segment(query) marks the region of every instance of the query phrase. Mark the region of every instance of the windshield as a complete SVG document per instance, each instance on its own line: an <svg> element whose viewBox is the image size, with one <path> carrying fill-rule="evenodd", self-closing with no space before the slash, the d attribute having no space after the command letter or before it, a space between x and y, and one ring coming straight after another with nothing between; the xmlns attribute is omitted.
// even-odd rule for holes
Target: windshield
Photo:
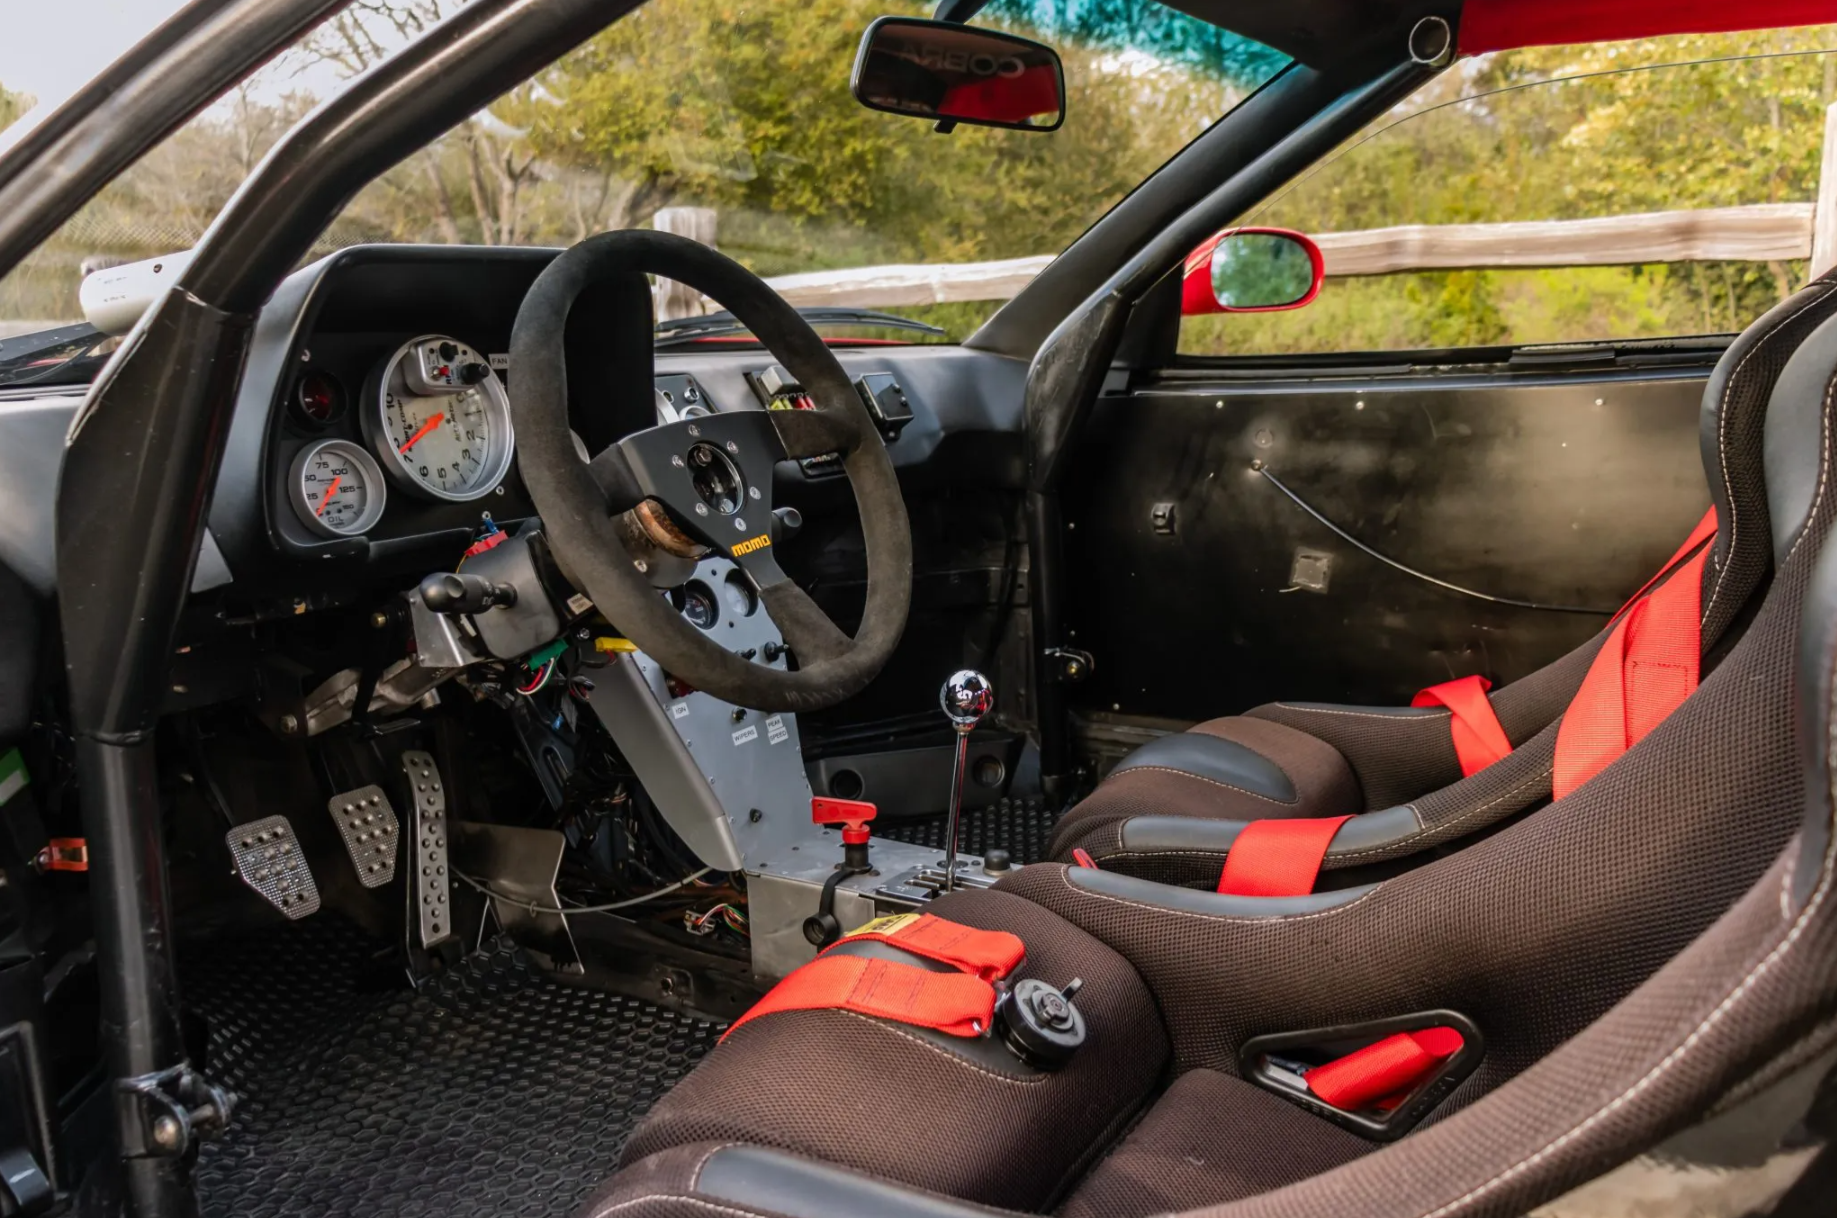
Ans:
<svg viewBox="0 0 1837 1218"><path fill-rule="evenodd" d="M975 22L1038 37L1063 53L1068 89L1066 124L1052 135L962 126L944 135L925 122L867 110L851 98L847 82L859 36L876 16L929 11L870 0L654 0L370 184L320 239L313 256L368 241L565 246L607 228L659 227L707 241L768 278L799 308L828 309L823 332L896 342L951 341L968 334L1104 212L1287 61L1281 54L1150 1L996 0ZM0 283L0 339L80 322L78 286L88 271L188 249L270 146L311 106L458 6L449 0L358 0L140 161ZM177 0L71 0L27 42L73 38L72 7L101 23L130 12L138 32L171 12ZM13 38L0 45L0 126L32 110L39 49ZM662 283L656 296L662 339L723 338L719 317L685 330L680 323L713 308L691 292ZM850 317L838 312L863 308L892 317ZM81 84L62 78L53 95Z"/></svg>

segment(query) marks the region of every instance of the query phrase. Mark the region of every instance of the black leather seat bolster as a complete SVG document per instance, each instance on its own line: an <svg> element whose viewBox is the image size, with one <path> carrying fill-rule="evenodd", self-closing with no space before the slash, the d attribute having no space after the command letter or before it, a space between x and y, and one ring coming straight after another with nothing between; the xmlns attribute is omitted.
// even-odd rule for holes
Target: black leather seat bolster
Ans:
<svg viewBox="0 0 1837 1218"><path fill-rule="evenodd" d="M1180 732L1161 737L1136 749L1112 770L1113 774L1144 767L1174 770L1212 780L1281 802L1294 803L1298 797L1295 787L1286 772L1274 762L1241 743L1199 732Z"/></svg>
<svg viewBox="0 0 1837 1218"><path fill-rule="evenodd" d="M985 1218L1016 1213L962 1203L939 1195L889 1183L807 1159L753 1146L735 1145L716 1150L703 1162L695 1192L714 1201L791 1218L860 1218L866 1214L882 1218Z"/></svg>
<svg viewBox="0 0 1837 1218"><path fill-rule="evenodd" d="M1128 854L1193 853L1226 854L1248 822L1235 820L1209 820L1191 817L1154 817L1132 817L1121 825L1120 844ZM1337 833L1327 851L1327 860L1401 844L1421 832L1422 824L1411 806L1404 805L1353 816Z"/></svg>
<svg viewBox="0 0 1837 1218"><path fill-rule="evenodd" d="M1068 867L1067 880L1073 887L1147 906L1184 913L1245 918L1275 918L1314 913L1346 905L1378 887L1375 883L1293 897L1248 897L1222 894L1164 884L1095 868Z"/></svg>

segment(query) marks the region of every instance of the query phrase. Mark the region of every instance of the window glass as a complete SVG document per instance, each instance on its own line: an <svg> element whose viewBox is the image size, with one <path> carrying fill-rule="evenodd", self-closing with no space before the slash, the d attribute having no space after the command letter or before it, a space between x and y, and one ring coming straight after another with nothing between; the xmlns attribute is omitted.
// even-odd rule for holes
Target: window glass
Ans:
<svg viewBox="0 0 1837 1218"><path fill-rule="evenodd" d="M1735 332L1804 283L1828 109L1837 97L1837 26L1505 52L1462 62L1244 221L1298 229L1323 239L1329 279L1314 303L1293 312L1183 318L1180 351L1196 355L1256 355L1633 339ZM1783 204L1786 212L1637 223L1640 259L1627 264L1504 268L1484 265L1527 239L1526 230L1471 233L1445 269L1336 276L1336 243L1348 267L1350 234L1415 225L1382 243L1404 261L1451 248L1459 225L1560 221ZM1717 231L1767 231L1774 248L1740 261L1662 260L1654 246L1665 232L1686 240L1692 222ZM1596 257L1604 235L1560 226L1542 235L1560 257Z"/></svg>
<svg viewBox="0 0 1837 1218"><path fill-rule="evenodd" d="M961 126L946 136L925 122L871 111L855 103L847 87L857 42L871 20L886 13L928 14L929 6L868 0L653 0L368 185L320 239L313 256L359 242L568 245L603 229L660 226L708 240L766 277L875 266L1032 259L1040 266L1286 61L1280 54L1148 0L998 0L975 20L1048 40L1064 54L1069 94L1065 126L1049 135ZM77 289L83 269L188 249L261 156L315 102L458 6L453 0L358 0L123 176L0 286L0 324L47 325L78 318ZM970 332L1028 277L1026 270L974 301L885 301L889 310L935 323L955 338ZM888 330L885 337L911 342L913 331Z"/></svg>

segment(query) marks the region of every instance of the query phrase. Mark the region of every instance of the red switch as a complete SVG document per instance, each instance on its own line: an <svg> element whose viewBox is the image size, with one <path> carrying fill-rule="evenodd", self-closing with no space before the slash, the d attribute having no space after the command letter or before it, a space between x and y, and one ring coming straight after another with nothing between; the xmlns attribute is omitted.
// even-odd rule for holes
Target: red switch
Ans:
<svg viewBox="0 0 1837 1218"><path fill-rule="evenodd" d="M824 825L839 823L843 825L842 835L845 851L845 865L855 871L868 871L867 852L870 834L866 824L877 816L877 808L872 802L826 797L812 797L812 819L815 824Z"/></svg>

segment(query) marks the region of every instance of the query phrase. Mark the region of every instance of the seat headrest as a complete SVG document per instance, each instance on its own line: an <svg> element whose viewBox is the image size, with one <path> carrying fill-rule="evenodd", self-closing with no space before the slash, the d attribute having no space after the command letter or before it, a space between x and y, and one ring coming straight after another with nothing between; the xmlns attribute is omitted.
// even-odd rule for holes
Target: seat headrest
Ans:
<svg viewBox="0 0 1837 1218"><path fill-rule="evenodd" d="M1767 479L1764 469L1764 434L1778 381L1796 351L1821 324L1837 315L1837 278L1827 277L1809 284L1751 324L1727 349L1706 384L1700 418L1700 443L1705 472L1720 524L1705 594L1705 639L1718 635L1767 572L1772 555Z"/></svg>
<svg viewBox="0 0 1837 1218"><path fill-rule="evenodd" d="M1827 480L1830 447L1827 441L1837 369L1837 316L1824 319L1791 355L1773 390L1764 423L1764 474L1775 564L1781 564L1803 532Z"/></svg>

